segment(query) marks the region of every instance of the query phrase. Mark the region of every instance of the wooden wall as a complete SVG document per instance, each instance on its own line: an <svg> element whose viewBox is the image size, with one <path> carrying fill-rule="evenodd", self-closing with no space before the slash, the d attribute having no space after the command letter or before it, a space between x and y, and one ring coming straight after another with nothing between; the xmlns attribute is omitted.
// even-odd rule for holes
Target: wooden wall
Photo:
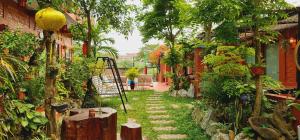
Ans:
<svg viewBox="0 0 300 140"><path fill-rule="evenodd" d="M296 39L297 37L297 30L293 28L291 29L289 29L282 31L282 35L279 39L279 79L283 84L285 86L289 88L295 88L297 87L296 76L296 66L294 56L294 52L296 44L297 43L291 43L289 42L290 38L292 38ZM282 43L284 40L288 42L286 43Z"/></svg>

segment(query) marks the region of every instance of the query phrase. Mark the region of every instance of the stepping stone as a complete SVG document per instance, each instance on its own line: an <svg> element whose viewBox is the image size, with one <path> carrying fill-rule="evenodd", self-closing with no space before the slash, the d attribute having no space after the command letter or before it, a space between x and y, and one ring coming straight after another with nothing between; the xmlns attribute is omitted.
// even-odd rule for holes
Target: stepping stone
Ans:
<svg viewBox="0 0 300 140"><path fill-rule="evenodd" d="M163 106L159 106L157 107L149 107L148 110L150 111L157 110L161 110L166 108Z"/></svg>
<svg viewBox="0 0 300 140"><path fill-rule="evenodd" d="M162 96L150 96L147 98L162 98Z"/></svg>
<svg viewBox="0 0 300 140"><path fill-rule="evenodd" d="M131 122L136 123L136 120L132 118L128 118L127 121L127 122Z"/></svg>
<svg viewBox="0 0 300 140"><path fill-rule="evenodd" d="M161 134L163 135L159 135L158 138L161 139L186 139L187 137L187 135L181 134Z"/></svg>
<svg viewBox="0 0 300 140"><path fill-rule="evenodd" d="M135 97L131 99L134 101L136 101L140 99L136 97Z"/></svg>
<svg viewBox="0 0 300 140"><path fill-rule="evenodd" d="M190 104L186 104L185 106L189 109L193 109L194 107L194 105Z"/></svg>
<svg viewBox="0 0 300 140"><path fill-rule="evenodd" d="M161 101L147 101L146 104L163 104L163 102Z"/></svg>
<svg viewBox="0 0 300 140"><path fill-rule="evenodd" d="M128 110L132 110L132 109L131 105L127 104L125 104L126 109ZM120 108L123 109L123 104L122 105L121 103Z"/></svg>
<svg viewBox="0 0 300 140"><path fill-rule="evenodd" d="M145 105L162 105L162 103L158 102L152 102L154 103L150 102L152 103L148 103Z"/></svg>
<svg viewBox="0 0 300 140"><path fill-rule="evenodd" d="M171 104L171 107L174 109L179 109L181 107L179 105L175 104Z"/></svg>
<svg viewBox="0 0 300 140"><path fill-rule="evenodd" d="M161 101L163 100L158 98L156 99L150 99L152 98L148 99L150 98L146 99L146 101Z"/></svg>
<svg viewBox="0 0 300 140"><path fill-rule="evenodd" d="M146 103L163 103L163 101L161 100L149 100L151 101L147 100L146 99Z"/></svg>
<svg viewBox="0 0 300 140"><path fill-rule="evenodd" d="M151 119L156 120L163 119L167 119L171 117L168 115L153 115L148 117Z"/></svg>
<svg viewBox="0 0 300 140"><path fill-rule="evenodd" d="M162 97L162 95L160 94L156 94L149 96L150 97Z"/></svg>
<svg viewBox="0 0 300 140"><path fill-rule="evenodd" d="M154 127L152 128L156 131L175 131L178 129L176 127L168 126L164 127Z"/></svg>
<svg viewBox="0 0 300 140"><path fill-rule="evenodd" d="M157 97L150 97L146 99L150 100L161 100L161 98Z"/></svg>
<svg viewBox="0 0 300 140"><path fill-rule="evenodd" d="M149 122L153 123L151 124L164 125L171 124L175 122L172 120L154 120Z"/></svg>
<svg viewBox="0 0 300 140"><path fill-rule="evenodd" d="M155 107L164 106L161 104L146 104L147 106L151 107Z"/></svg>
<svg viewBox="0 0 300 140"><path fill-rule="evenodd" d="M147 111L147 113L152 114L164 114L168 112L165 110L156 110L154 111Z"/></svg>

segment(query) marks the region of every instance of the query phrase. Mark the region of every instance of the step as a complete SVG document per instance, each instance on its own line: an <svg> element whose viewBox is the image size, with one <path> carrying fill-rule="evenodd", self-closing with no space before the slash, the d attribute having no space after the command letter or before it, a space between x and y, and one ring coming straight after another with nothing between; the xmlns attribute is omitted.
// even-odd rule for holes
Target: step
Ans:
<svg viewBox="0 0 300 140"><path fill-rule="evenodd" d="M159 100L153 100L155 101L151 100L153 101L146 101L146 103L163 103L163 101Z"/></svg>
<svg viewBox="0 0 300 140"><path fill-rule="evenodd" d="M161 98L159 97L149 97L146 99L151 100L161 100Z"/></svg>
<svg viewBox="0 0 300 140"><path fill-rule="evenodd" d="M157 120L164 119L168 119L171 117L168 115L153 115L149 116L150 119Z"/></svg>
<svg viewBox="0 0 300 140"><path fill-rule="evenodd" d="M152 104L148 103L150 104L146 104L146 106L151 107L159 107L164 105L162 104Z"/></svg>
<svg viewBox="0 0 300 140"><path fill-rule="evenodd" d="M171 124L175 122L172 120L154 120L149 122L153 123L151 124L164 125Z"/></svg>
<svg viewBox="0 0 300 140"><path fill-rule="evenodd" d="M150 99L152 98L148 99L150 98L146 99L146 101L162 101L162 99L156 98L155 100L154 98Z"/></svg>
<svg viewBox="0 0 300 140"><path fill-rule="evenodd" d="M161 110L166 109L165 106L159 106L157 107L151 107L147 108L148 111Z"/></svg>
<svg viewBox="0 0 300 140"><path fill-rule="evenodd" d="M176 127L168 126L165 126L161 127L154 127L152 128L156 131L175 131L178 129Z"/></svg>
<svg viewBox="0 0 300 140"><path fill-rule="evenodd" d="M168 112L165 110L155 110L153 111L147 111L147 113L152 114L164 114Z"/></svg>

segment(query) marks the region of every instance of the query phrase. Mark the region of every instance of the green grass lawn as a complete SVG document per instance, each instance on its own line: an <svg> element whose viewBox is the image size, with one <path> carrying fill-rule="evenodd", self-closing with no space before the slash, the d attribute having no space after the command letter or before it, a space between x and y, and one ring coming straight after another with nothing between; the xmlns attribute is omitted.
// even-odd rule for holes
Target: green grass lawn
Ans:
<svg viewBox="0 0 300 140"><path fill-rule="evenodd" d="M120 125L127 122L128 118L133 119L142 126L143 136L144 136L151 140L156 140L159 133L152 129L153 125L148 118L149 114L146 111L146 99L151 95L155 93L152 91L136 91L132 92L127 92L128 102L131 109L128 109L126 114L121 107L121 102L118 97L108 98L104 98L103 101L102 106L106 106L111 107L117 109L118 114L118 131L120 131ZM176 98L168 96L166 92L162 98L164 100L164 104L171 117L175 122L174 126L175 126L179 129L173 133L187 134L190 140L204 140L209 139L198 126L196 126L192 119L191 115L192 109L189 109L186 104L191 104L193 101L193 99L181 98ZM177 104L180 108L176 109L172 109L172 104Z"/></svg>

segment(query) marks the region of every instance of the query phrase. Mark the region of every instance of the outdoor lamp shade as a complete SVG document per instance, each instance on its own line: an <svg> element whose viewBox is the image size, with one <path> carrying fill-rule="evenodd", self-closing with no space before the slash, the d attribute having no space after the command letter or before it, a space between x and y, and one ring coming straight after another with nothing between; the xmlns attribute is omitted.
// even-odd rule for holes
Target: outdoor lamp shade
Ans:
<svg viewBox="0 0 300 140"><path fill-rule="evenodd" d="M66 26L66 18L64 14L54 9L49 7L41 10L36 13L35 18L36 23L38 27L44 30L49 31L57 31L61 29L65 24Z"/></svg>

